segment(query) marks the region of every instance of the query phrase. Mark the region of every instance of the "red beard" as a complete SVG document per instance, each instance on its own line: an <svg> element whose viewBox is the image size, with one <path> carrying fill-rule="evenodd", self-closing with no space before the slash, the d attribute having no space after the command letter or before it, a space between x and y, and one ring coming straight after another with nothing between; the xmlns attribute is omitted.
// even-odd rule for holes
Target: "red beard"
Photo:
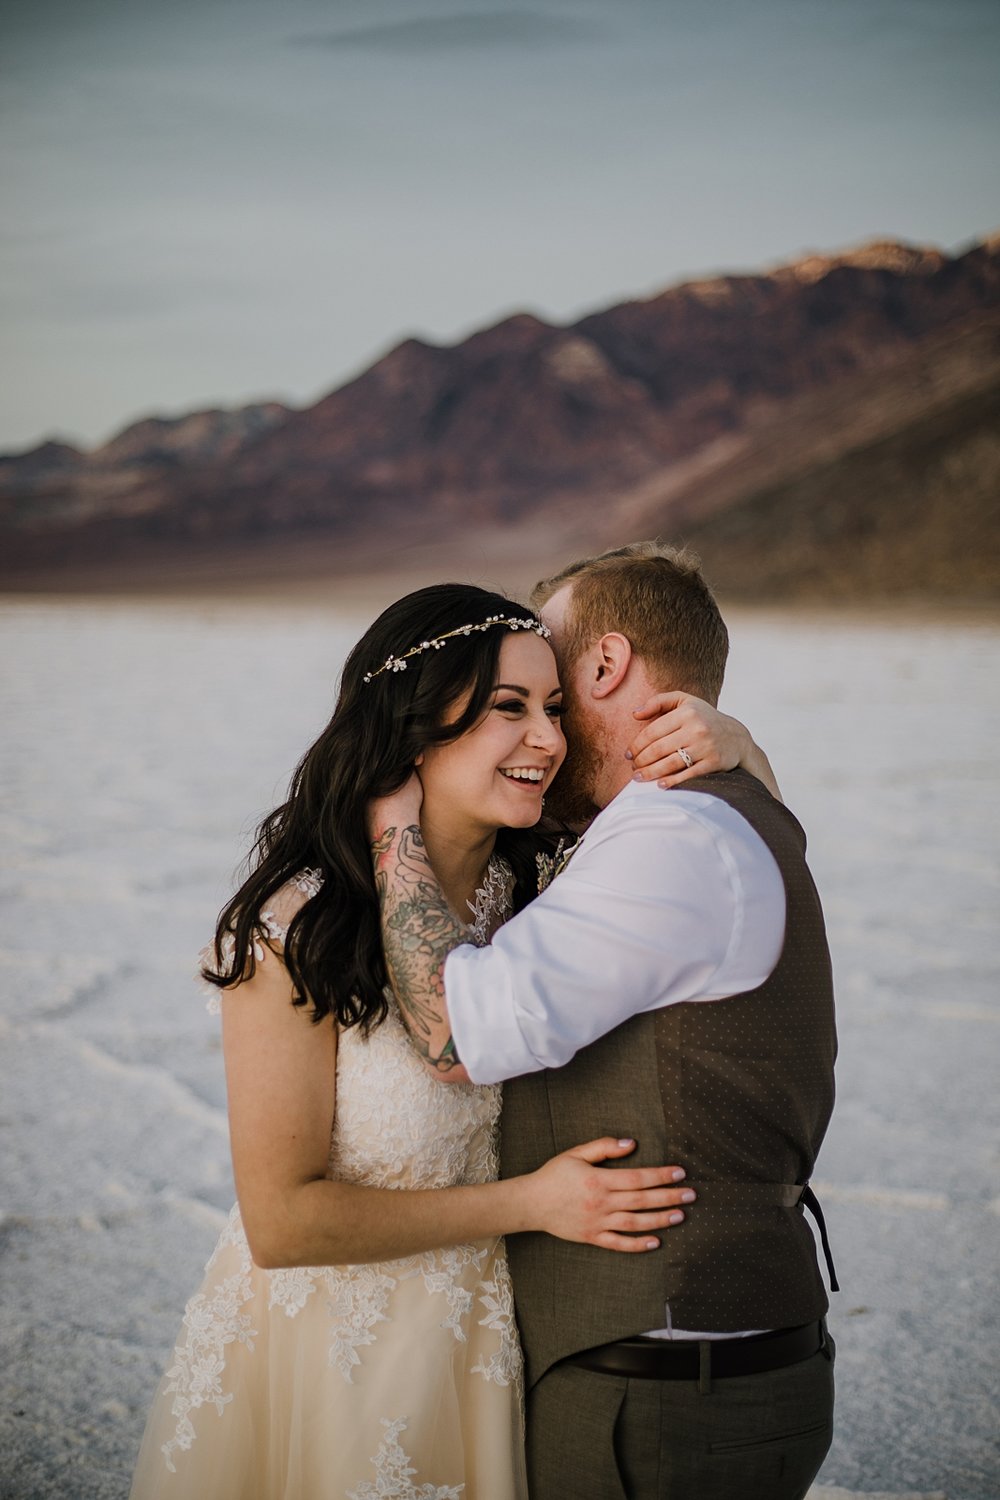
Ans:
<svg viewBox="0 0 1000 1500"><path fill-rule="evenodd" d="M606 758L606 736L602 722L589 716L569 689L564 689L564 710L563 727L567 742L567 757L559 773L546 793L546 813L566 823L574 824L589 823L599 809L595 801L595 792Z"/></svg>

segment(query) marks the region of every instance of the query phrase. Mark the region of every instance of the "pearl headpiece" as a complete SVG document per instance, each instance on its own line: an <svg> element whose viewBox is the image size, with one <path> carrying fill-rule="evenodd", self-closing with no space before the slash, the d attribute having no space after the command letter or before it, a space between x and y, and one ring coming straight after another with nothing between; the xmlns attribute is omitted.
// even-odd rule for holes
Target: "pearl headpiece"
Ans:
<svg viewBox="0 0 1000 1500"><path fill-rule="evenodd" d="M483 632L498 624L513 631L529 629L545 640L551 637L551 631L547 626L532 617L505 617L497 615L489 617L483 622L466 624L432 639L424 641L398 656L390 656L380 667L364 676L364 684L369 683L384 672L400 672L406 669L408 659L429 650L440 650L449 639L461 636L467 637L474 632Z"/></svg>

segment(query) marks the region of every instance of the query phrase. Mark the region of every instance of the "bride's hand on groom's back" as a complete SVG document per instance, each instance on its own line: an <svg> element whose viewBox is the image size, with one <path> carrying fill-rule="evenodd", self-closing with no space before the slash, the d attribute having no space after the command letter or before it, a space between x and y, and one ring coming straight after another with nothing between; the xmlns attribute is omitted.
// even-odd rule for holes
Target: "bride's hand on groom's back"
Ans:
<svg viewBox="0 0 1000 1500"><path fill-rule="evenodd" d="M635 1148L635 1141L606 1137L583 1144L554 1157L524 1179L531 1222L525 1224L525 1229L540 1229L556 1237L628 1253L642 1252L660 1247L656 1234L684 1220L683 1204L691 1203L697 1195L683 1184L684 1170L677 1166L605 1169L599 1163L628 1156Z"/></svg>

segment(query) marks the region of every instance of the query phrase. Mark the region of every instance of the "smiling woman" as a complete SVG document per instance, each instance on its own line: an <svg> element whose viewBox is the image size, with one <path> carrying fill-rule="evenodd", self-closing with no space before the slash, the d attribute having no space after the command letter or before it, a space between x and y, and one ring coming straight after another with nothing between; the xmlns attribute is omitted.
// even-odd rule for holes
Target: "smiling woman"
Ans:
<svg viewBox="0 0 1000 1500"><path fill-rule="evenodd" d="M455 912L465 911L470 898L482 881L499 829L532 829L541 818L544 792L564 760L566 747L561 728L562 699L553 652L537 635L510 635L502 639L498 667L500 680L481 722L459 739L429 748L416 759L424 794L421 828L427 852Z"/></svg>
<svg viewBox="0 0 1000 1500"><path fill-rule="evenodd" d="M542 795L565 756L557 666L539 618L500 596L462 585L441 585L400 599L373 624L346 661L336 712L295 772L287 801L262 822L250 876L223 912L202 972L221 1001L231 1143L238 1201L194 1298L150 1415L132 1490L133 1500L210 1494L214 1500L427 1495L519 1500L526 1495L520 1412L520 1357L502 1234L538 1230L621 1253L643 1254L682 1216L681 1168L668 1165L603 1173L598 1163L630 1155L635 1142L607 1137L565 1151L528 1176L496 1182L499 1088L441 1084L424 1067L388 988L375 874L367 831L368 805L420 775L424 790L419 855L430 856L467 941L484 944L513 910L536 895Z"/></svg>

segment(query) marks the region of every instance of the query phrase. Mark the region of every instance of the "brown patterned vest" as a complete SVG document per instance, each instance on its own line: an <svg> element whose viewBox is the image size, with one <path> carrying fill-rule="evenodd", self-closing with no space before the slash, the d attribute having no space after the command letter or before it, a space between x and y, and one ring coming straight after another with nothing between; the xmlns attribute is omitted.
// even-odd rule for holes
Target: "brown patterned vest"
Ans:
<svg viewBox="0 0 1000 1500"><path fill-rule="evenodd" d="M796 819L753 777L739 770L689 781L683 790L711 794L728 803L752 825L773 853L786 887L787 912L784 948L770 977L755 991L717 1002L678 1004L636 1017L579 1053L567 1066L514 1079L505 1085L501 1133L502 1174L508 1177L535 1169L556 1152L601 1135L636 1138L639 1149L619 1165L681 1164L699 1195L683 1224L663 1232L660 1250L639 1255L618 1254L537 1234L511 1235L507 1245L530 1384L554 1362L579 1350L656 1328L727 1331L797 1326L822 1316L828 1305L812 1235L798 1200L800 1186L807 1183L832 1110L836 1043L830 962L821 907L805 858L805 836Z"/></svg>

